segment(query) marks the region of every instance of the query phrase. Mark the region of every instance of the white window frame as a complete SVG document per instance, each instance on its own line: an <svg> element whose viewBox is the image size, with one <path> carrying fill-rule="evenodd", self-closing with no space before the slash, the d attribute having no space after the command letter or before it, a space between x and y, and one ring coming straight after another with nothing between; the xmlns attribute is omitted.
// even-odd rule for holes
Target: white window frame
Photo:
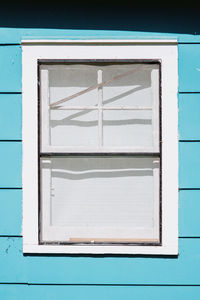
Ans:
<svg viewBox="0 0 200 300"><path fill-rule="evenodd" d="M177 102L178 80L178 67L177 40L24 40L22 43L22 58L23 126L22 130L23 140L23 172L22 176L23 192L23 249L24 253L64 253L119 254L178 255L178 106ZM162 129L162 159L161 163L162 177L162 205L161 209L162 217L162 245L151 246L147 245L45 245L39 244L39 234L38 169L38 60L46 60L61 59L80 59L125 59L144 60L148 59L159 60L161 63L161 79L162 113L161 117Z"/></svg>

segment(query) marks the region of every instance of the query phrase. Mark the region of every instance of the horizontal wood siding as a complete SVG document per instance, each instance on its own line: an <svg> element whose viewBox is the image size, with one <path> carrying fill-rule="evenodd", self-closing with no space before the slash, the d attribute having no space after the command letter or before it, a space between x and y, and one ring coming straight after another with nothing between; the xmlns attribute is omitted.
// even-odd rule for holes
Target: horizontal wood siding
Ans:
<svg viewBox="0 0 200 300"><path fill-rule="evenodd" d="M26 257L23 256L22 249L22 238L11 237L7 236L8 237L2 237L1 235L0 240L0 266L1 264L0 273L0 282L7 283L11 282L12 283L27 282L26 263Z"/></svg>
<svg viewBox="0 0 200 300"><path fill-rule="evenodd" d="M182 188L188 188L186 189L195 188L199 188L200 186L200 142L180 142L179 145L179 187Z"/></svg>
<svg viewBox="0 0 200 300"><path fill-rule="evenodd" d="M20 189L0 189L0 236L20 236L22 233L22 190Z"/></svg>
<svg viewBox="0 0 200 300"><path fill-rule="evenodd" d="M195 36L191 34L180 34L166 33L164 34L156 32L157 33L151 32L152 33L147 32L123 30L85 30L87 29L80 30L58 29L52 29L33 28L29 29L25 28L0 28L0 45L8 45L21 44L21 40L28 39L49 39L47 38L54 39L92 39L129 39L156 39L161 38L159 39L167 38L169 39L174 38L178 38L180 42L200 42L199 36Z"/></svg>
<svg viewBox="0 0 200 300"><path fill-rule="evenodd" d="M200 263L200 220L199 216L200 202L200 122L199 114L200 106L200 36L126 31L63 30L57 29L24 29L0 28L0 121L0 224L0 299L6 300L37 299L51 300L58 299L107 299L111 300L126 299L151 299L198 299L200 295L200 279L199 275ZM132 39L137 38L178 38L179 44L179 149L179 185L180 189L179 198L179 257L117 256L103 256L31 255L22 255L22 193L21 170L22 166L21 99L21 39L67 38L75 39L102 38Z"/></svg>
<svg viewBox="0 0 200 300"><path fill-rule="evenodd" d="M21 47L19 46L14 45L10 46L1 46L0 49L0 71L1 69L0 76L0 92L10 92L14 93L17 92L21 92Z"/></svg>
<svg viewBox="0 0 200 300"><path fill-rule="evenodd" d="M69 256L65 255L61 256L57 255L31 255L23 256L22 251L22 237L0 237L0 283L18 283L57 284L117 284L162 285L170 284L171 285L192 285L190 284L200 285L200 279L199 275L200 263L199 255L200 251L200 238L179 238L179 257L160 257L114 256Z"/></svg>
<svg viewBox="0 0 200 300"><path fill-rule="evenodd" d="M21 133L22 126L21 121L22 123L22 115L21 98L21 94L2 94L1 92L0 97L0 128L2 128L2 130L0 130L0 140L21 140L22 136L22 131Z"/></svg>
<svg viewBox="0 0 200 300"><path fill-rule="evenodd" d="M124 299L129 300L158 300L179 299L183 300L194 299L198 299L200 296L200 287L196 286L127 286L69 286L47 285L43 286L39 285L16 285L10 284L6 285L2 284L0 287L0 298L4 300L21 300L25 299L32 300L47 300L69 299L74 300L80 299L85 300L112 300L110 299L120 300Z"/></svg>
<svg viewBox="0 0 200 300"><path fill-rule="evenodd" d="M200 109L200 93L180 93L179 96L179 136L180 140L193 141L200 141L200 119L199 115Z"/></svg>
<svg viewBox="0 0 200 300"><path fill-rule="evenodd" d="M0 188L21 188L22 186L21 177L22 177L21 173L22 169L22 143L20 142L4 141L0 141Z"/></svg>
<svg viewBox="0 0 200 300"><path fill-rule="evenodd" d="M179 236L182 237L200 237L200 190L180 190L179 195Z"/></svg>
<svg viewBox="0 0 200 300"><path fill-rule="evenodd" d="M179 92L200 92L200 86L199 81L200 83L200 44L181 44L183 45L179 45L179 53L178 51L179 59Z"/></svg>

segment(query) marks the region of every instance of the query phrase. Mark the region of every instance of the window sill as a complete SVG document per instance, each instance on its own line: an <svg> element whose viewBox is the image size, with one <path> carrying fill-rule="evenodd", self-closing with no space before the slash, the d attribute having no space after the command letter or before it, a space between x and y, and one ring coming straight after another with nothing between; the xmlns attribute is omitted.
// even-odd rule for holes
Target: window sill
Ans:
<svg viewBox="0 0 200 300"><path fill-rule="evenodd" d="M84 246L76 245L78 246L70 245L69 246L63 245L28 245L24 244L23 248L23 252L29 254L27 253L44 254L87 254L96 255L100 254L127 255L127 254L132 255L178 255L178 244L169 245L165 246L115 246L117 245L109 246L100 246L94 245L88 246Z"/></svg>

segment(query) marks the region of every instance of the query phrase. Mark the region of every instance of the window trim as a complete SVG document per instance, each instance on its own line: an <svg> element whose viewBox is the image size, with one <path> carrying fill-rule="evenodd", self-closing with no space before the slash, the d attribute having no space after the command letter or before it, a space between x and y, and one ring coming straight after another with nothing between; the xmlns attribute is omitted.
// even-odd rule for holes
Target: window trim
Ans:
<svg viewBox="0 0 200 300"><path fill-rule="evenodd" d="M36 41L22 41L23 50L22 61L23 119L23 225L23 249L24 253L58 253L125 254L139 254L178 255L178 132L177 128L178 120L177 95L178 85L177 56L177 40L144 40L140 41L136 40L101 40L55 41ZM152 59L162 61L162 99L164 106L162 115L163 139L163 159L161 167L163 171L162 212L163 227L162 230L162 246L104 245L39 245L39 233L38 176L38 165L34 163L38 160L38 147L37 143L38 139L37 119L38 109L38 91L37 87L38 73L37 66L38 60L59 59L83 59L91 58L91 53L94 59L127 59L127 54L129 59ZM99 46L103 51L94 52L94 46L96 51ZM169 118L165 117L170 114L170 126L168 122ZM82 51L80 56L80 46L86 52ZM114 46L116 51L112 50Z"/></svg>

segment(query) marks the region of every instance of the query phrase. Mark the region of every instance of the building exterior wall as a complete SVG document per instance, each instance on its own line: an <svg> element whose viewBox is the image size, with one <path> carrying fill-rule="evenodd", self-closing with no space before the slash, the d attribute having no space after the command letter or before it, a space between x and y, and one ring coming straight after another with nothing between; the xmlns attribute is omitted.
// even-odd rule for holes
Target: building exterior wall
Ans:
<svg viewBox="0 0 200 300"><path fill-rule="evenodd" d="M200 125L199 117L200 107L200 36L185 34L154 33L129 31L107 31L79 30L0 28L0 186L0 299L4 300L39 299L45 300L64 299L110 299L138 299L187 299L192 296L196 300L200 294L200 220L199 216L200 200ZM29 39L36 38L49 39L61 38L74 39L107 38L128 39L141 38L157 38L178 38L179 90L178 96L179 102L179 246L179 257L139 256L85 255L23 255L22 250L22 184L21 180L22 162L22 141L21 68L21 39Z"/></svg>

